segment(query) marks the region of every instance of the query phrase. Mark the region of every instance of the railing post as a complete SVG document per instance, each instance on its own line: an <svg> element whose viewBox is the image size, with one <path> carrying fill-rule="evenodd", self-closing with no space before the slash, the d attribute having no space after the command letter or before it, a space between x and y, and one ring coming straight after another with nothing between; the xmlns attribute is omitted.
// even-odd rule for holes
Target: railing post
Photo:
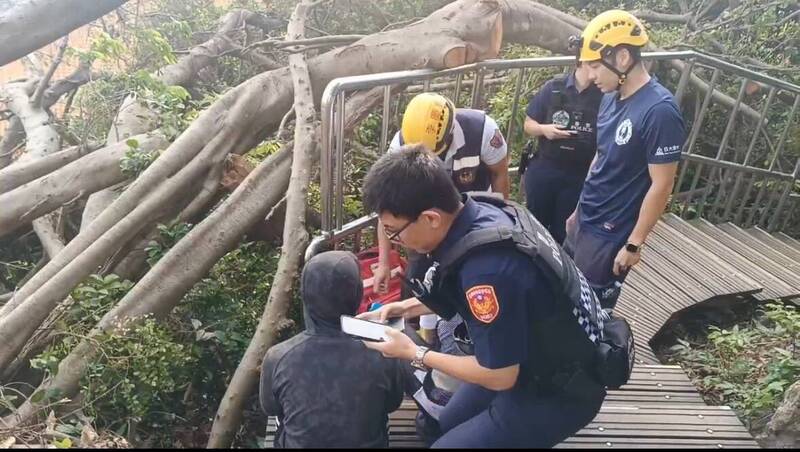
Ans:
<svg viewBox="0 0 800 452"><path fill-rule="evenodd" d="M480 104L483 85L484 73L484 69L480 66L476 71L474 80L473 85L472 96L470 108L475 109L479 108Z"/></svg>
<svg viewBox="0 0 800 452"><path fill-rule="evenodd" d="M745 167L749 164L750 158L757 142L769 108L776 92L776 88L772 87L763 106L751 140L742 163ZM732 210L734 200L739 191L742 179L742 172L737 172L734 186L731 192L727 197L727 200L724 212L722 217L723 221L727 220Z"/></svg>
<svg viewBox="0 0 800 452"><path fill-rule="evenodd" d="M463 73L457 73L454 90L452 101L457 108L459 105L460 100L459 99L461 88L463 77Z"/></svg>
<svg viewBox="0 0 800 452"><path fill-rule="evenodd" d="M391 95L391 85L387 85L384 87L383 100L381 134L380 149L382 150L387 149L388 145L387 141L388 139L388 128L390 111Z"/></svg>
<svg viewBox="0 0 800 452"><path fill-rule="evenodd" d="M715 68L708 86L707 91L697 118L691 129L684 151L685 155L691 155L698 135L703 123L706 114L712 98L713 93L721 70ZM677 184L678 191L682 185L688 166L688 161L681 169ZM693 183L695 186L697 178L694 178ZM687 200L687 204L691 199L691 194ZM689 205L684 206L684 213ZM699 164L698 169L703 168Z"/></svg>
<svg viewBox="0 0 800 452"><path fill-rule="evenodd" d="M738 112L744 95L748 80L747 78L743 78L738 95L725 130L715 159L717 161L721 160L724 154L731 134L733 130L736 118ZM715 215L714 211L720 198L725 182L724 177L720 184L715 201L711 209L710 215ZM698 207L698 216L701 216L710 192L706 192L703 197L701 203ZM711 171L709 179L711 184L716 176L718 170L715 166Z"/></svg>
<svg viewBox="0 0 800 452"><path fill-rule="evenodd" d="M776 230L779 220L781 211L783 210L787 200L797 181L800 176L800 159L799 157L793 173L793 177L786 185L774 212L769 222L768 229L769 232L773 232Z"/></svg>
<svg viewBox="0 0 800 452"><path fill-rule="evenodd" d="M344 197L343 193L344 181L343 156L344 152L344 132L345 110L345 92L341 92L338 97L337 101L338 107L337 124L336 151L335 156L336 160L335 164L336 168L336 197L335 202L336 216L335 223L337 229L341 228L343 221L343 211Z"/></svg>

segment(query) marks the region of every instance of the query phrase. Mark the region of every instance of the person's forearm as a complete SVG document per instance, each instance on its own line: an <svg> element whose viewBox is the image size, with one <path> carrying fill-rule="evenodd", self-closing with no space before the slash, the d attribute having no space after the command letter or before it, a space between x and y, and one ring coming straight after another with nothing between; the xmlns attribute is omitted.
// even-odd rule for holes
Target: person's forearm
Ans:
<svg viewBox="0 0 800 452"><path fill-rule="evenodd" d="M430 351L424 356L424 364L429 367L440 371L458 379L469 383L476 384L488 389L495 391L503 391L511 388L516 380L516 376L510 378L508 374L508 369L494 370L481 367L474 356L456 356L438 352ZM497 378L500 373L504 374L504 378Z"/></svg>
<svg viewBox="0 0 800 452"><path fill-rule="evenodd" d="M491 187L493 192L497 193L501 193L506 200L509 199L509 194L510 186L509 177L507 169L504 171L493 172L492 175Z"/></svg>
<svg viewBox="0 0 800 452"><path fill-rule="evenodd" d="M541 124L527 116L524 123L524 132L528 135L534 137L539 137L545 134L541 128Z"/></svg>
<svg viewBox="0 0 800 452"><path fill-rule="evenodd" d="M408 318L412 318L427 314L432 314L433 311L416 298L410 298L402 302L404 310L403 317Z"/></svg>
<svg viewBox="0 0 800 452"><path fill-rule="evenodd" d="M391 243L388 237L383 232L383 226L379 219L377 225L378 247L379 257L378 261L379 265L390 266L390 261Z"/></svg>
<svg viewBox="0 0 800 452"><path fill-rule="evenodd" d="M633 230L628 239L629 243L640 245L645 242L649 234L661 216L665 209L670 194L672 189L672 184L667 184L656 186L654 183L649 189L643 201L637 222Z"/></svg>

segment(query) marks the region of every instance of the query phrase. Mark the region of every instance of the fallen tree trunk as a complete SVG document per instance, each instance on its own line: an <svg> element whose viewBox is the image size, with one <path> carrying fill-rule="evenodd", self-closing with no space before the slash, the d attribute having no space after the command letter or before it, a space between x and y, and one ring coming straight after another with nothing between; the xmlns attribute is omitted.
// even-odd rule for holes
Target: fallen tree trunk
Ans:
<svg viewBox="0 0 800 452"><path fill-rule="evenodd" d="M18 187L48 174L100 148L99 144L93 143L83 145L73 146L63 150L34 161L26 163L19 163L7 168L0 170L0 195Z"/></svg>
<svg viewBox="0 0 800 452"><path fill-rule="evenodd" d="M84 0L0 0L0 67L24 56L50 43L77 28L98 18L124 4L128 0L96 0L88 2Z"/></svg>
<svg viewBox="0 0 800 452"><path fill-rule="evenodd" d="M0 238L38 218L57 209L65 204L129 179L120 168L120 161L130 149L125 142L115 144L76 160L57 170L0 195L0 205L7 206L0 211ZM139 151L153 151L167 147L168 143L163 136L156 134L134 136L139 143ZM16 163L5 170L10 172L18 168ZM41 161L35 161L25 166L31 166ZM60 157L54 154L49 158L54 159Z"/></svg>

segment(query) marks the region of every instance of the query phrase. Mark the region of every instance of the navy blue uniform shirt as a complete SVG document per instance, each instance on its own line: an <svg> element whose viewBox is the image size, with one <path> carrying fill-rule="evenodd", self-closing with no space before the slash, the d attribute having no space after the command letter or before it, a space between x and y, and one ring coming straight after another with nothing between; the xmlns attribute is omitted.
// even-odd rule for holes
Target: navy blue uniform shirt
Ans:
<svg viewBox="0 0 800 452"><path fill-rule="evenodd" d="M648 165L670 163L679 161L686 134L682 115L671 93L654 78L625 100L618 99L618 92L606 94L602 100L597 122L597 160L586 179L579 203L582 227L587 226L590 230L614 237L626 238L632 231L636 223L643 200L651 184Z"/></svg>
<svg viewBox="0 0 800 452"><path fill-rule="evenodd" d="M541 270L524 254L510 247L498 247L472 252L463 259L458 270L452 269L440 290L430 295L443 301L465 319L474 346L476 358L481 366L492 369L497 369L519 364L524 368L530 363L530 356L535 356L537 344L529 344L529 329L533 319L548 317L555 312L555 301L550 284ZM500 209L492 205L475 201L463 195L464 205L440 246L430 254L437 261L468 232L502 224L513 225L512 220Z"/></svg>

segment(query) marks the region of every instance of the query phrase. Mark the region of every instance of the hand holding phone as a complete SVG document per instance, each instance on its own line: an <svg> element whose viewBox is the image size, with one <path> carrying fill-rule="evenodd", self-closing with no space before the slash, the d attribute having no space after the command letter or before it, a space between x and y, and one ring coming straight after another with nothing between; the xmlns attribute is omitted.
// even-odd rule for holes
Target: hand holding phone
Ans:
<svg viewBox="0 0 800 452"><path fill-rule="evenodd" d="M357 318L341 314L340 319L341 330L345 333L353 337L364 340L373 341L384 341L388 339L385 332L385 328L388 327L401 331L404 329L404 321L403 317L389 319L387 323L381 323Z"/></svg>

